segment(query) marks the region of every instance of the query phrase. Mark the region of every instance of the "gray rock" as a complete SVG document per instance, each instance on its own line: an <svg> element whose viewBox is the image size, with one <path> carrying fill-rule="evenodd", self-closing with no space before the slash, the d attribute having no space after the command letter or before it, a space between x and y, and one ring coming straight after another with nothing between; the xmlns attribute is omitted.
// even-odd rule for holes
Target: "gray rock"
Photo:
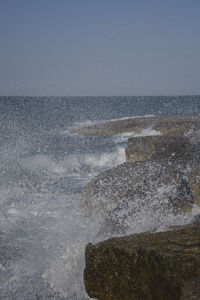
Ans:
<svg viewBox="0 0 200 300"><path fill-rule="evenodd" d="M180 160L182 164L194 159L194 152L196 155L195 159L197 159L197 153L199 158L199 153L196 148L196 144L187 137L174 135L159 135L157 136L146 136L131 138L128 141L128 146L126 150L126 157L127 161L132 162L143 161L151 159L159 159L168 158L172 161Z"/></svg>
<svg viewBox="0 0 200 300"><path fill-rule="evenodd" d="M88 183L84 190L82 201L82 206L88 214L97 213L101 215L105 220L105 226L109 232L123 233L132 219L138 214L154 213L156 212L161 215L166 215L170 212L176 214L190 211L194 201L194 196L187 177L187 169L180 165L175 165L167 160L157 161L149 160L147 161L132 163L125 163L103 173L98 176Z"/></svg>

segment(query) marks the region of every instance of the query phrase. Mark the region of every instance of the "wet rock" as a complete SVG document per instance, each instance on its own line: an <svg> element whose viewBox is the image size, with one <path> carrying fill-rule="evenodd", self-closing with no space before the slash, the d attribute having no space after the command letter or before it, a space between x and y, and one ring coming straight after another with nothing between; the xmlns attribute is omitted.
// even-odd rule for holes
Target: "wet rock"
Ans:
<svg viewBox="0 0 200 300"><path fill-rule="evenodd" d="M146 233L110 239L99 243L95 245L88 244L86 248L85 257L86 265L84 273L84 279L86 291L90 297L101 300L128 300L132 299L139 300L195 300L200 299L200 222L185 226L176 230L158 233Z"/></svg>
<svg viewBox="0 0 200 300"><path fill-rule="evenodd" d="M196 214L198 215L195 215L192 221L194 223L200 223L200 214Z"/></svg>
<svg viewBox="0 0 200 300"><path fill-rule="evenodd" d="M166 215L170 212L177 213L182 213L190 210L194 202L194 196L190 185L187 178L187 169L180 164L173 164L167 160L158 161L152 160L133 163L127 162L112 169L104 172L88 183L84 190L82 201L82 206L88 214L97 213L103 216L105 220L105 227L107 226L108 231L120 233L124 233L124 230L135 216L144 214L143 215L151 213L153 215L157 212L161 215Z"/></svg>
<svg viewBox="0 0 200 300"><path fill-rule="evenodd" d="M193 194L194 202L195 205L200 206L200 167L199 169L198 164L195 164L197 165L193 168L191 170L188 175L188 179L191 190Z"/></svg>
<svg viewBox="0 0 200 300"><path fill-rule="evenodd" d="M152 159L157 159L168 158L173 161L181 160L182 163L190 160L193 158L193 154L196 149L190 139L186 137L173 135L159 136L146 136L131 138L128 141L128 146L126 150L126 157L127 161L131 162L142 161Z"/></svg>
<svg viewBox="0 0 200 300"><path fill-rule="evenodd" d="M196 130L200 129L200 120L199 116L163 116L161 117L149 117L124 119L120 120L112 121L105 122L104 124L100 124L86 127L73 131L83 134L90 135L113 135L122 133L127 132L131 132L140 133L143 129L147 128L151 128L163 134L173 133L177 135L183 135L191 130Z"/></svg>
<svg viewBox="0 0 200 300"><path fill-rule="evenodd" d="M190 133L186 136L169 135L163 136L147 136L130 138L128 142L128 146L126 150L126 157L128 162L101 174L88 183L84 190L82 201L82 205L88 214L95 212L103 216L105 221L101 229L108 232L125 233L126 228L128 228L130 221L142 212L149 214L156 212L163 216L169 213L175 214L189 212L194 204L200 207L200 148L198 131Z"/></svg>
<svg viewBox="0 0 200 300"><path fill-rule="evenodd" d="M182 293L181 300L199 300L200 298L200 280L199 278L197 279L189 280L184 283L182 289L181 288Z"/></svg>

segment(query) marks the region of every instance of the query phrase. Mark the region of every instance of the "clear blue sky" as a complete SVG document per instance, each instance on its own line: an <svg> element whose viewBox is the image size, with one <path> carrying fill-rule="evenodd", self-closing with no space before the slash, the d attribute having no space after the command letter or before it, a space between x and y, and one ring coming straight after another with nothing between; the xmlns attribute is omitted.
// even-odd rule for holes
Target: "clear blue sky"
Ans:
<svg viewBox="0 0 200 300"><path fill-rule="evenodd" d="M0 95L59 95L64 96L95 95L167 95L200 94L200 0L45 0L0 0Z"/></svg>

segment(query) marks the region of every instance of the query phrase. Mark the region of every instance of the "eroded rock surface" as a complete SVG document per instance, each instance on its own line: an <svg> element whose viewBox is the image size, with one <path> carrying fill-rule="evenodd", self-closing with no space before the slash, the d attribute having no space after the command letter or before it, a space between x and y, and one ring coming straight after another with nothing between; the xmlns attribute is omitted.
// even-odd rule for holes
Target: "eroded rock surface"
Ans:
<svg viewBox="0 0 200 300"><path fill-rule="evenodd" d="M112 121L105 122L104 124L100 124L81 128L74 131L82 134L93 135L99 135L97 134L106 135L113 135L122 133L127 132L132 132L139 133L145 128L151 128L163 134L169 134L183 135L188 132L192 130L192 131L200 129L200 120L199 116L164 116L160 117L154 117L134 118Z"/></svg>
<svg viewBox="0 0 200 300"><path fill-rule="evenodd" d="M194 194L195 189L189 183L187 173L188 170L183 168L183 165L174 165L167 160L163 160L162 164L158 161L149 160L135 163L125 163L103 173L98 176L90 182L85 188L82 201L82 205L88 214L95 212L101 214L105 220L105 227L107 227L107 231L119 233L123 233L133 218L139 215L146 215L156 213L163 216L169 213L182 213L190 211L192 206L198 197Z"/></svg>
<svg viewBox="0 0 200 300"><path fill-rule="evenodd" d="M99 243L95 245L87 244L85 255L86 265L84 273L85 288L90 297L101 300L200 300L200 222L190 225L171 231L152 234L153 233L146 233L110 239Z"/></svg>
<svg viewBox="0 0 200 300"><path fill-rule="evenodd" d="M194 158L194 151L195 153L195 159L199 158L200 155L196 148L196 144L188 137L173 135L159 135L157 136L143 136L131 138L128 141L128 146L126 150L126 157L127 161L131 162L142 161L153 159L157 159L168 158L172 161L180 160L182 164Z"/></svg>
<svg viewBox="0 0 200 300"><path fill-rule="evenodd" d="M82 199L82 205L88 214L94 212L102 215L105 220L102 231L124 233L133 218L142 212L148 214L156 212L159 215L165 215L169 213L175 214L189 212L194 204L200 207L200 147L198 134L190 133L187 137L174 135L158 136L149 136L130 138L128 142L128 146L126 150L126 157L128 162L104 172L89 182L85 188Z"/></svg>
<svg viewBox="0 0 200 300"><path fill-rule="evenodd" d="M96 128L96 133L105 134L111 134L134 130L138 132L145 126L161 132L164 135L130 138L126 152L127 162L101 174L88 183L84 190L82 201L82 205L88 214L96 213L102 216L104 220L100 233L125 234L129 225L134 229L132 221L145 215L144 219L177 215L185 216L190 214L195 207L200 207L200 144L199 117L184 117L173 117L138 119L109 122L100 129ZM89 296L101 300L133 300L200 300L200 216L195 216L193 224L182 227L171 227L171 231L153 234L149 232L135 235L130 235L101 242L95 245L88 244L86 248L86 266L84 274L85 286Z"/></svg>

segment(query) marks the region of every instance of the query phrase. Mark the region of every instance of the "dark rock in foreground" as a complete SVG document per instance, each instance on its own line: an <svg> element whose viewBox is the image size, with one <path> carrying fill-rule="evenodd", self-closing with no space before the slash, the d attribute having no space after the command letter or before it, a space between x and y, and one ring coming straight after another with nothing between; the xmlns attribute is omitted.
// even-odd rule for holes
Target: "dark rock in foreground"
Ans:
<svg viewBox="0 0 200 300"><path fill-rule="evenodd" d="M86 267L84 273L85 288L89 296L101 300L178 300L200 300L200 222L195 223L172 231L151 234L153 233L146 233L110 239L99 243L95 245L88 244L86 248Z"/></svg>

